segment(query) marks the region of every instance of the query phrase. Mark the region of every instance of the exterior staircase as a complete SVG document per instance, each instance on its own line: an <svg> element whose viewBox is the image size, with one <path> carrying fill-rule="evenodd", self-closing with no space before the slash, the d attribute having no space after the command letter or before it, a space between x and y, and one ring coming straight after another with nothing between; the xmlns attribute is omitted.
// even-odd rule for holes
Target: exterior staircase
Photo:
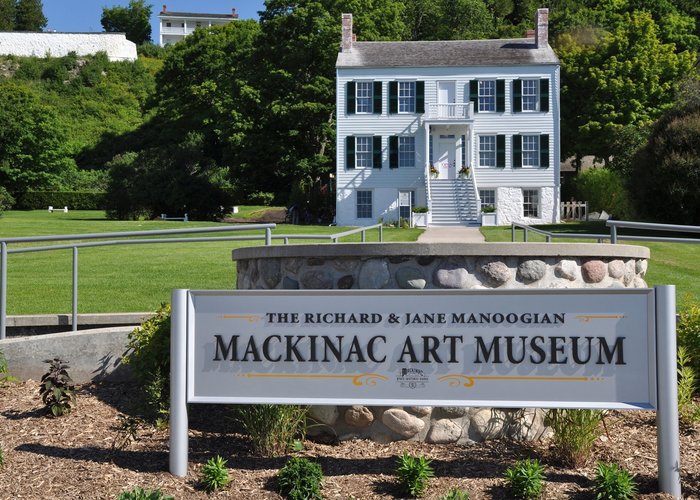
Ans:
<svg viewBox="0 0 700 500"><path fill-rule="evenodd" d="M472 177L453 179L430 179L430 186L432 199L431 210L431 219L430 226L457 226L478 225L478 209Z"/></svg>

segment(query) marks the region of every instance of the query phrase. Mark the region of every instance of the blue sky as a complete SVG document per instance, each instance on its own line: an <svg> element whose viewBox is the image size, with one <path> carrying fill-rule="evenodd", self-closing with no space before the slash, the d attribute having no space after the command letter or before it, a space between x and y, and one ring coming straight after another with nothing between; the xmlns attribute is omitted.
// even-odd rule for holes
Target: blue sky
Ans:
<svg viewBox="0 0 700 500"><path fill-rule="evenodd" d="M43 11L48 20L47 29L68 32L83 32L102 31L100 20L103 7L112 7L116 5L127 6L129 0L43 0ZM145 3L153 5L153 15L151 20L152 30L152 39L157 42L159 29L157 16L162 9L162 5L166 4L169 11L215 13L230 13L232 6L236 8L241 19L258 18L257 12L263 9L263 0L159 0Z"/></svg>

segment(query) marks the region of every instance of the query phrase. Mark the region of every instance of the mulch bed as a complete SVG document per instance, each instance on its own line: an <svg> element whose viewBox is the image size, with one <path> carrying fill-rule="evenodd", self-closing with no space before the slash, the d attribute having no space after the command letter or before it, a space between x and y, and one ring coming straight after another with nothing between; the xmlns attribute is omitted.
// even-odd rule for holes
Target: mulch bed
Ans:
<svg viewBox="0 0 700 500"><path fill-rule="evenodd" d="M78 392L78 406L71 414L58 418L47 417L38 394L38 382L32 380L0 388L0 441L6 462L0 468L0 499L114 499L122 491L139 487L160 490L178 499L203 498L278 499L275 475L285 462L285 458L271 459L252 456L246 437L235 432L230 410L224 406L192 405L190 411L189 474L183 479L168 474L168 431L150 426L139 426L136 440L120 445L125 436L120 430L121 416L133 415L137 392L132 384L83 385ZM435 470L426 498L437 499L455 486L469 491L472 499L510 499L503 478L504 470L517 459L538 457L545 466L547 479L545 498L590 499L595 462L576 470L563 467L550 456L547 443L528 444L497 441L467 446L432 445L405 441L387 444L359 441L325 444L306 441L301 455L319 461L325 474L323 493L325 498L383 499L400 498L393 475L397 458L402 452L429 457ZM610 412L606 419L607 433L595 445L595 459L620 463L636 476L641 499L671 498L657 493L656 434L655 413L647 411ZM700 425L681 429L681 452L684 498L700 498ZM199 487L198 476L202 464L217 453L227 459L233 483L228 490L207 494Z"/></svg>

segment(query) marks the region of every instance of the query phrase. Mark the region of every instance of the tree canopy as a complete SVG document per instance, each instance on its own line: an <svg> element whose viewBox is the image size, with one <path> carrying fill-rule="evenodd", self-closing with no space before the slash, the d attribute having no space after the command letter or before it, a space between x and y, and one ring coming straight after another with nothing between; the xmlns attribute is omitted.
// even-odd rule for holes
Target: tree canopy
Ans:
<svg viewBox="0 0 700 500"><path fill-rule="evenodd" d="M0 31L11 31L14 29L15 21L16 4L15 0L0 0Z"/></svg>
<svg viewBox="0 0 700 500"><path fill-rule="evenodd" d="M41 0L17 0L15 12L15 18L14 29L17 31L41 31L47 24L47 20L43 13L43 4Z"/></svg>
<svg viewBox="0 0 700 500"><path fill-rule="evenodd" d="M130 0L127 7L116 6L112 7L103 7L101 22L103 29L107 32L121 32L125 33L126 38L138 45L151 41L151 32L150 17L152 13L152 5L146 5L145 0Z"/></svg>

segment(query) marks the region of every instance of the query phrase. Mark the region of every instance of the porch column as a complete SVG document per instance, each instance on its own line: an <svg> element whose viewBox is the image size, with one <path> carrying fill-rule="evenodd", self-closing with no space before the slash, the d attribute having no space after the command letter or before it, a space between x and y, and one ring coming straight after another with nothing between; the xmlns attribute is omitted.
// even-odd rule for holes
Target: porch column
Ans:
<svg viewBox="0 0 700 500"><path fill-rule="evenodd" d="M424 121L423 124L425 132L424 155L424 169L426 192L426 203L430 211L431 205L430 180L429 168L430 160L430 124Z"/></svg>
<svg viewBox="0 0 700 500"><path fill-rule="evenodd" d="M467 125L467 129L469 140L469 146L466 157L469 164L472 169L476 168L474 153L474 129L473 125Z"/></svg>

